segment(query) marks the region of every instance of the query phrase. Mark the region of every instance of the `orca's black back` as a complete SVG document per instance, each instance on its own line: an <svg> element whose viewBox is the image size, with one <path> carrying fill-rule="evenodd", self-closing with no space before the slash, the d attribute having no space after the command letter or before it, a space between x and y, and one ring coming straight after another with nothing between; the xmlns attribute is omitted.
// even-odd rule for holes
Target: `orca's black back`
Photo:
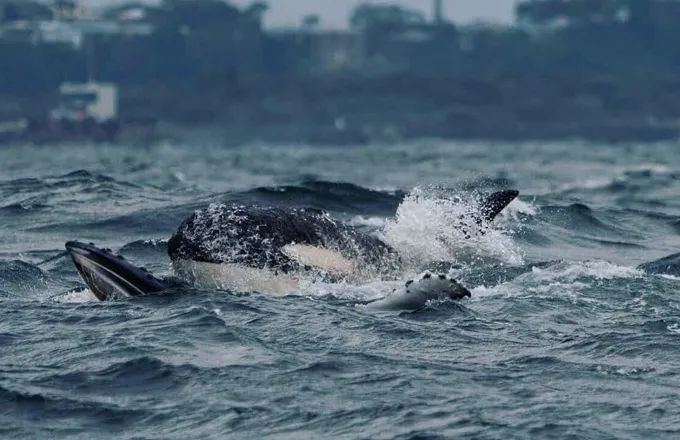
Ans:
<svg viewBox="0 0 680 440"><path fill-rule="evenodd" d="M196 212L182 223L169 242L168 253L173 260L182 259L215 263L235 263L257 268L276 268L287 271L298 269L299 265L282 251L283 247L292 243L323 247L340 252L343 256L374 267L379 270L393 269L400 264L396 251L378 239L334 220L326 212L309 208L291 209L272 207L214 204L207 208Z"/></svg>

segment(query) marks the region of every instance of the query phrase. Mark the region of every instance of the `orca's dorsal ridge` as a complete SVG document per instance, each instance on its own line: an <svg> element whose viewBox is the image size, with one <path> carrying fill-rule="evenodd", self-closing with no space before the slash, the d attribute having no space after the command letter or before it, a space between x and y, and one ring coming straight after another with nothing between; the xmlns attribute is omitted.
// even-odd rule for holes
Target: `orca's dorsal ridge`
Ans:
<svg viewBox="0 0 680 440"><path fill-rule="evenodd" d="M480 204L480 212L484 220L488 222L492 222L507 206L519 196L519 191L515 190L502 190L494 193L484 198Z"/></svg>

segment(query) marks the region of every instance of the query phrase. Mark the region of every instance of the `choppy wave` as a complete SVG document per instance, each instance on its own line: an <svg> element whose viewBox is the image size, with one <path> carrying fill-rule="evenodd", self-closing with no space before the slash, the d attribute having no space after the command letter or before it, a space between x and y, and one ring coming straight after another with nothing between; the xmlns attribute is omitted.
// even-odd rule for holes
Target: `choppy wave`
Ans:
<svg viewBox="0 0 680 440"><path fill-rule="evenodd" d="M117 438L329 437L450 438L674 438L680 420L677 398L680 322L679 279L669 271L653 273L637 266L680 250L680 157L675 144L627 145L445 143L423 141L416 144L346 148L252 145L236 148L160 145L141 150L133 146L16 146L0 150L0 350L0 435L4 438L90 437ZM100 303L83 286L63 250L63 243L74 238L109 247L160 276L172 275L166 241L185 217L213 202L314 207L390 243L408 264L397 279L334 283L307 277L296 294L278 298L180 286L159 296ZM417 311L373 312L357 306L382 297L424 269L445 272L473 290L471 301L433 301ZM492 225L467 220L482 194L512 186L522 193Z"/></svg>
<svg viewBox="0 0 680 440"><path fill-rule="evenodd" d="M517 276L497 285L491 287L483 285L476 288L474 292L479 297L491 295L513 296L542 295L551 298L557 298L567 296L577 299L587 301L587 297L582 295L583 291L590 289L606 281L622 279L638 279L643 277L643 272L632 267L620 266L604 261L584 261L580 262L557 262L531 266Z"/></svg>
<svg viewBox="0 0 680 440"><path fill-rule="evenodd" d="M306 180L299 184L268 187L262 187L239 194L239 198L251 198L261 203L313 207L328 210L350 213L391 215L400 203L404 196L404 192L399 190L391 191L383 191L366 188L349 183L314 180Z"/></svg>

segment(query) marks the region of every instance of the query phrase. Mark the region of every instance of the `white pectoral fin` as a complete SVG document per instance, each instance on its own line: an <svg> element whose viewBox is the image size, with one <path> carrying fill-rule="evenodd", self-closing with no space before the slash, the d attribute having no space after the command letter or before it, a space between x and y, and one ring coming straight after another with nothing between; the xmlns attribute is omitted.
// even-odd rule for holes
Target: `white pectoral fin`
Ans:
<svg viewBox="0 0 680 440"><path fill-rule="evenodd" d="M305 266L309 266L337 274L350 274L356 271L356 262L345 257L337 251L322 247L302 244L290 244L282 247L282 252L290 258Z"/></svg>
<svg viewBox="0 0 680 440"><path fill-rule="evenodd" d="M406 283L384 298L373 302L366 305L367 308L375 310L415 310L424 307L427 301L449 299L458 300L471 296L469 291L454 279L444 274L434 275L429 272L425 273Z"/></svg>

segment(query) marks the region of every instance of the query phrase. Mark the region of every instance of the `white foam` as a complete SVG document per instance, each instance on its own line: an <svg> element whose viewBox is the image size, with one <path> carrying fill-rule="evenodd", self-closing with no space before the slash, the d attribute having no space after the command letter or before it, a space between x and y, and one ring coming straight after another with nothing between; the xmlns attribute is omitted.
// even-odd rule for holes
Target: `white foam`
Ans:
<svg viewBox="0 0 680 440"><path fill-rule="evenodd" d="M415 188L398 207L395 219L388 221L383 231L384 239L387 243L397 250L403 261L410 267L422 267L430 263L442 261L455 262L478 258L493 259L510 264L521 264L523 260L521 251L507 234L505 229L476 221L475 214L479 212L479 204L474 198L466 200L453 197L443 197L435 191Z"/></svg>
<svg viewBox="0 0 680 440"><path fill-rule="evenodd" d="M599 260L592 260L581 262L566 262L557 264L543 269L534 267L531 273L533 278L538 281L555 280L559 280L567 282L573 282L578 279L585 277L594 278L599 280L621 278L637 278L643 276L643 272L637 269L631 267L621 266L605 261Z"/></svg>
<svg viewBox="0 0 680 440"><path fill-rule="evenodd" d="M647 172L654 175L667 175L672 172L671 168L664 164L652 163L644 163L629 167L622 170L626 173L639 172Z"/></svg>
<svg viewBox="0 0 680 440"><path fill-rule="evenodd" d="M604 177L599 177L587 179L582 180L578 182L571 182L561 185L556 189L559 191L563 191L567 192L579 190L593 190L605 188L610 186L618 181L620 177L612 176L608 176Z"/></svg>
<svg viewBox="0 0 680 440"><path fill-rule="evenodd" d="M488 297L495 297L554 296L566 297L583 302L596 302L595 300L582 296L582 291L592 286L592 280L607 280L623 278L638 278L643 276L643 272L634 268L616 265L605 261L596 260L592 261L572 262L561 262L546 268L534 268L529 272L525 273L510 281L494 287L481 286L472 290L472 299L477 300Z"/></svg>
<svg viewBox="0 0 680 440"><path fill-rule="evenodd" d="M642 366L638 367L624 366L618 366L597 365L596 370L600 373L611 375L634 376L654 371L654 368L650 366Z"/></svg>
<svg viewBox="0 0 680 440"><path fill-rule="evenodd" d="M644 163L633 166L621 167L617 169L612 169L613 171L610 175L600 176L564 184L558 187L558 190L565 191L592 190L603 189L615 184L620 184L628 182L634 174L647 173L653 177L667 177L673 173L673 170L666 165L654 163Z"/></svg>
<svg viewBox="0 0 680 440"><path fill-rule="evenodd" d="M533 217L539 214L539 208L530 202L518 199L516 199L506 207L499 215L493 223L504 225L508 224L514 226L520 221L520 216L528 216Z"/></svg>
<svg viewBox="0 0 680 440"><path fill-rule="evenodd" d="M386 223L386 219L382 217L355 216L349 220L348 223L351 226L360 227L383 228Z"/></svg>
<svg viewBox="0 0 680 440"><path fill-rule="evenodd" d="M97 302L99 301L93 293L89 289L85 288L80 288L65 293L56 297L55 296L55 301L62 303L76 303Z"/></svg>
<svg viewBox="0 0 680 440"><path fill-rule="evenodd" d="M391 292L404 284L403 281L392 281L370 280L360 284L348 281L333 283L319 281L308 277L305 277L300 280L300 285L299 294L303 296L321 298L330 296L339 299L358 301L370 301L383 298Z"/></svg>

